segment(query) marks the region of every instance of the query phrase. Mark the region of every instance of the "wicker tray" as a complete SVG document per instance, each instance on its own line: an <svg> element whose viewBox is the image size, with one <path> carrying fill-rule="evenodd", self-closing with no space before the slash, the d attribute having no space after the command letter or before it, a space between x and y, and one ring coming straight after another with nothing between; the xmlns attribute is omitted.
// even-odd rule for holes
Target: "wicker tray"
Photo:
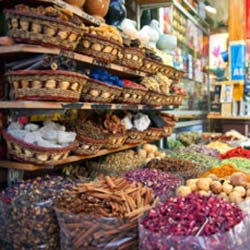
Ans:
<svg viewBox="0 0 250 250"><path fill-rule="evenodd" d="M122 56L124 57L120 60L118 60L118 63L129 68L136 69L140 69L142 66L143 65L144 53L141 49L137 48L127 47L123 47L122 52Z"/></svg>
<svg viewBox="0 0 250 250"><path fill-rule="evenodd" d="M154 60L144 57L143 64L141 68L141 71L152 74L154 74L158 72L162 64L162 63L155 60Z"/></svg>
<svg viewBox="0 0 250 250"><path fill-rule="evenodd" d="M13 71L6 74L7 81L10 82L13 88L16 99L27 100L47 100L66 101L70 102L75 101L79 101L82 90L85 86L88 78L84 75L78 73L65 71L37 70L22 70L18 71Z"/></svg>
<svg viewBox="0 0 250 250"><path fill-rule="evenodd" d="M74 153L78 155L92 155L96 154L108 144L108 139L95 139L83 136L78 134L77 138L78 140L79 145L78 146L75 150Z"/></svg>
<svg viewBox="0 0 250 250"><path fill-rule="evenodd" d="M130 130L127 130L126 133L127 135L126 144L137 144L141 143L144 139L145 137L145 133L140 131L138 131L134 129Z"/></svg>
<svg viewBox="0 0 250 250"><path fill-rule="evenodd" d="M130 87L123 87L123 88L120 95L116 100L118 103L136 104L140 104L143 102L145 95L146 97L147 91L142 89Z"/></svg>
<svg viewBox="0 0 250 250"><path fill-rule="evenodd" d="M160 72L164 74L169 78L175 81L178 81L184 76L185 72L177 69L169 65L162 64L160 68L159 69Z"/></svg>
<svg viewBox="0 0 250 250"><path fill-rule="evenodd" d="M148 141L156 140L160 140L158 139L162 138L163 132L164 134L164 129L162 128L151 128L147 129L145 132L144 130L145 136L145 140L150 140Z"/></svg>
<svg viewBox="0 0 250 250"><path fill-rule="evenodd" d="M8 133L4 131L3 130L3 135L6 141L7 145L8 152L12 157L18 161L33 163L40 165L53 165L56 161L66 159L71 151L75 149L77 147L77 143L76 141L67 147L61 148L47 148L31 144L26 143L14 137Z"/></svg>
<svg viewBox="0 0 250 250"><path fill-rule="evenodd" d="M51 17L47 17L29 13L13 10L5 10L5 14L8 25L8 35L18 42L22 42L34 44L40 44L48 46L54 46L71 50L74 50L77 46L84 32L81 28L71 23L59 20L55 18Z"/></svg>
<svg viewBox="0 0 250 250"><path fill-rule="evenodd" d="M83 54L94 57L103 61L110 62L114 62L114 61L122 58L122 47L120 44L113 40L112 41L101 36L85 33L80 42L78 48L77 46L77 51Z"/></svg>
<svg viewBox="0 0 250 250"><path fill-rule="evenodd" d="M91 102L106 103L110 103L114 100L119 96L120 96L122 89L118 87L110 85L100 81L93 79L88 79L88 80L85 87L83 89L81 95L81 99L84 101Z"/></svg>
<svg viewBox="0 0 250 250"><path fill-rule="evenodd" d="M166 95L164 99L163 104L165 106L171 106L171 105L175 106L179 106L181 105L184 98L184 96L180 95Z"/></svg>
<svg viewBox="0 0 250 250"><path fill-rule="evenodd" d="M166 98L167 96L163 94L150 90L149 90L145 96L143 102L145 104L152 106L162 106L166 105Z"/></svg>
<svg viewBox="0 0 250 250"><path fill-rule="evenodd" d="M107 137L108 139L108 143L103 147L106 149L116 149L121 147L122 146L123 146L127 139L127 135L115 134L111 134Z"/></svg>

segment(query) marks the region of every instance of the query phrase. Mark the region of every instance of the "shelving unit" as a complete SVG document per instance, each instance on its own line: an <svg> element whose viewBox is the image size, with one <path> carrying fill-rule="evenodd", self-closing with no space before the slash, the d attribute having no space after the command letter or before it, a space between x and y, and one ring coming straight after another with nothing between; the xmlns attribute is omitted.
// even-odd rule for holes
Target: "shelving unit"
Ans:
<svg viewBox="0 0 250 250"><path fill-rule="evenodd" d="M27 171L34 171L48 169L53 169L57 168L61 165L63 165L80 161L94 158L112 153L118 152L137 147L146 143L148 142L146 141L143 142L139 144L128 145L124 145L120 148L111 150L102 150L98 152L98 153L94 155L84 156L80 156L72 155L67 158L67 159L56 161L53 165L49 166L41 166L33 164L16 162L12 161L0 161L0 167L5 168L18 170Z"/></svg>
<svg viewBox="0 0 250 250"><path fill-rule="evenodd" d="M117 110L170 110L170 106L161 106L155 107L143 105L139 105L119 104L107 104L93 103L89 103L79 102L75 103L53 102L31 101L0 101L0 109L17 109L15 110L24 109L51 109L55 110L68 109L78 109L87 110L96 109Z"/></svg>
<svg viewBox="0 0 250 250"><path fill-rule="evenodd" d="M52 48L44 47L36 45L22 44L15 44L17 45L7 46L1 46L0 49L0 57L3 58L7 56L8 56L8 60L10 56L15 56L15 57L19 54L32 53L57 55L61 55L87 64L90 65L99 66L106 69L113 71L119 74L120 75L130 77L145 77L146 75L144 72L136 70L131 69L127 67L121 66L116 64L103 62L92 57L91 57L70 51L62 50L58 48Z"/></svg>
<svg viewBox="0 0 250 250"><path fill-rule="evenodd" d="M219 114L208 114L207 118L209 119L220 120L243 120L250 121L250 117L246 117L232 116L227 116Z"/></svg>
<svg viewBox="0 0 250 250"><path fill-rule="evenodd" d="M86 23L91 24L97 26L99 26L101 23L98 19L88 14L79 8L71 5L61 0L35 0L37 3L42 2L52 4L65 10L69 11L83 19ZM10 1L8 0L0 0L0 2L5 3L6 5L10 4ZM15 1L18 2L20 1Z"/></svg>

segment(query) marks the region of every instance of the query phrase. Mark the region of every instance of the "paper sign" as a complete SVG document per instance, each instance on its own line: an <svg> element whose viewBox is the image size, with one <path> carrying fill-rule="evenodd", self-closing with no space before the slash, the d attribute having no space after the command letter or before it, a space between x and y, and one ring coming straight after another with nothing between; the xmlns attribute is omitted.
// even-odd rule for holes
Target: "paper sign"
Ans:
<svg viewBox="0 0 250 250"><path fill-rule="evenodd" d="M246 58L245 60L246 54L246 45L241 43L238 44L234 43L235 44L230 44L230 71L231 81L243 81L245 78L245 72Z"/></svg>

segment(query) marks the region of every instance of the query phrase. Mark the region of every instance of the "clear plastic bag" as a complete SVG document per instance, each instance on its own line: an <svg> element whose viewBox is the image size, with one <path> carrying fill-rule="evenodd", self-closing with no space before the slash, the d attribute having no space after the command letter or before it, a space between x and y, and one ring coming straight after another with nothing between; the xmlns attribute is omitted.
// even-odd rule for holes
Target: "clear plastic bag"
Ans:
<svg viewBox="0 0 250 250"><path fill-rule="evenodd" d="M14 250L55 250L60 249L59 228L54 210L54 204L52 200L44 200L46 201L38 200L31 200L26 196L20 196L19 198L14 200L7 206L6 211L6 217L8 220L8 224L5 230L5 241L12 245Z"/></svg>
<svg viewBox="0 0 250 250"><path fill-rule="evenodd" d="M69 213L67 213L59 209L55 209L60 227L61 250L125 250L138 250L138 220L129 220L117 218L99 218L92 215L76 215Z"/></svg>
<svg viewBox="0 0 250 250"><path fill-rule="evenodd" d="M227 232L215 234L211 236L207 237L199 236L198 237L192 236L170 236L152 232L144 228L144 227L141 223L139 227L140 250L250 250L250 237L249 233L250 227L250 216L246 215L243 221Z"/></svg>

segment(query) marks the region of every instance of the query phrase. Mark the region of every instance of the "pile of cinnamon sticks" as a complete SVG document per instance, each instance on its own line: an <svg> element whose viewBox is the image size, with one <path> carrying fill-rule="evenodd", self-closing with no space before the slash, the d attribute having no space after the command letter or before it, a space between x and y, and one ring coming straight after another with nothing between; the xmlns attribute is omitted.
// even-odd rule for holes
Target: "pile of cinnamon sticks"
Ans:
<svg viewBox="0 0 250 250"><path fill-rule="evenodd" d="M137 227L138 219L144 212L148 210L158 202L158 198L155 198L152 190L135 182L132 183L123 178L105 176L107 177L100 177L97 181L86 183L81 183L76 185L71 195L60 201L57 206L57 214L61 230L61 248L69 250L92 249L117 249L126 249L128 250L137 249L138 239L138 232Z"/></svg>

